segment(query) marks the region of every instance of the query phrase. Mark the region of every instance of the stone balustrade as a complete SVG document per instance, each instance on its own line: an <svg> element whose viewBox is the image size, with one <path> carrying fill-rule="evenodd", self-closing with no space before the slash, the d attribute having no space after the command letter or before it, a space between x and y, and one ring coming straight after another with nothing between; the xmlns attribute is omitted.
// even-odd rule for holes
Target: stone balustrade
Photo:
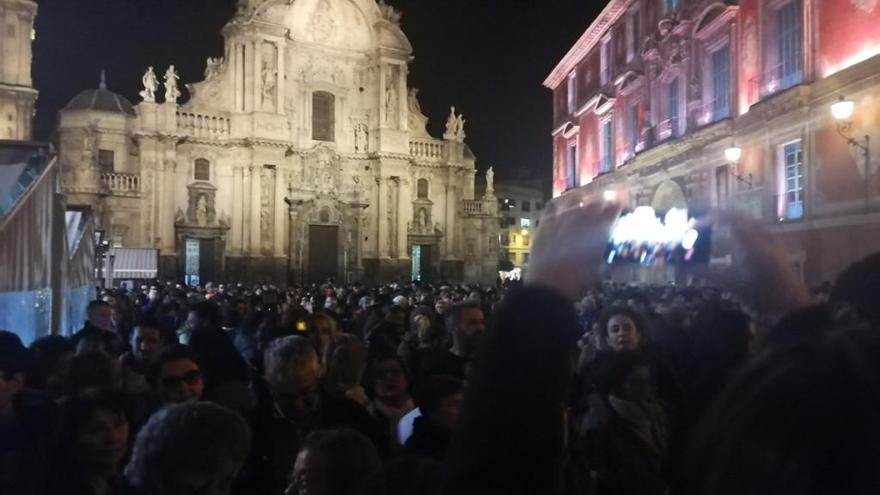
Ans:
<svg viewBox="0 0 880 495"><path fill-rule="evenodd" d="M424 158L438 160L443 158L443 143L438 141L414 140L409 143L411 156L419 158Z"/></svg>
<svg viewBox="0 0 880 495"><path fill-rule="evenodd" d="M229 135L231 131L230 119L226 117L188 112L180 111L177 114L177 120L178 130L197 137L216 137Z"/></svg>
<svg viewBox="0 0 880 495"><path fill-rule="evenodd" d="M480 200L464 200L464 211L465 215L470 216L478 216L483 215L488 213L484 209L484 202Z"/></svg>
<svg viewBox="0 0 880 495"><path fill-rule="evenodd" d="M130 195L135 195L140 193L141 189L141 180L140 175L120 173L101 173L101 184L103 189L111 194Z"/></svg>

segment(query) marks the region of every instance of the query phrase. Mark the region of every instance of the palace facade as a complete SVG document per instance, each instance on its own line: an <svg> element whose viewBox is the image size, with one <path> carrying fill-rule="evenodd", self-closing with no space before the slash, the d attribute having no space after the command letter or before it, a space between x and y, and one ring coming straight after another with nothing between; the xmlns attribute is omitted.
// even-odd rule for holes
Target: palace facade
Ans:
<svg viewBox="0 0 880 495"><path fill-rule="evenodd" d="M630 206L651 205L660 211L675 206L699 210L714 207L738 210L762 222L787 243L792 260L808 283L830 280L852 262L880 249L880 176L876 146L880 121L880 7L878 0L728 0L611 0L543 84L554 92L554 195L577 193L598 199L614 197ZM836 119L831 105L844 99Z"/></svg>

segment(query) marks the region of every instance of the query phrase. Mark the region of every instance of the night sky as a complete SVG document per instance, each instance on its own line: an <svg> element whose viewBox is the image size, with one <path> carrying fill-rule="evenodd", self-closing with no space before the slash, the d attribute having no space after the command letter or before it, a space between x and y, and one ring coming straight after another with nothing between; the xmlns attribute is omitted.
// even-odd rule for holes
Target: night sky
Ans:
<svg viewBox="0 0 880 495"><path fill-rule="evenodd" d="M423 112L430 118L429 132L440 137L450 104L455 106L467 119L467 140L478 158L478 168L495 167L498 180L513 176L549 180L552 165L551 130L552 113L550 92L540 85L602 7L605 2L581 0L391 0L403 13L403 29L413 45L415 59L411 67L409 86L419 88ZM148 65L154 65L160 75L173 62L185 83L202 80L206 57L223 55L223 41L219 31L235 12L235 0L40 0L34 58L35 87L40 91L35 134L38 139L51 139L59 110L80 90L97 87L100 70L106 68L108 87L138 104L141 76Z"/></svg>

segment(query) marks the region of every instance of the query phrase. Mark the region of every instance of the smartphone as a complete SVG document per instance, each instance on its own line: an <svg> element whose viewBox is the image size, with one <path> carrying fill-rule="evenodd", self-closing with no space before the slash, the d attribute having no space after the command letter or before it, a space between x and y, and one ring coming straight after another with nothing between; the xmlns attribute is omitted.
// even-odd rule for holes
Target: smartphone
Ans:
<svg viewBox="0 0 880 495"><path fill-rule="evenodd" d="M306 332L307 330L307 325L305 321L297 321L296 326L297 333L298 332Z"/></svg>
<svg viewBox="0 0 880 495"><path fill-rule="evenodd" d="M641 206L632 211L624 211L615 224L605 254L605 260L607 264L635 263L645 266L657 266L699 263L708 263L710 259L712 230L710 222L706 222L699 216L692 216L687 209L674 208L662 213L655 211L651 206Z"/></svg>

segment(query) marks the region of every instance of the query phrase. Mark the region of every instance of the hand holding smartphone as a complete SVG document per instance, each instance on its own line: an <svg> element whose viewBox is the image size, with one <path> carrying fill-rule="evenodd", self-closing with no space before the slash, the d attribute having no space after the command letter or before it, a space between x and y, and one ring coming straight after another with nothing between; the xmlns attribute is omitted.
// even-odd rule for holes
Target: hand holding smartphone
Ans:
<svg viewBox="0 0 880 495"><path fill-rule="evenodd" d="M630 212L626 210L622 213L613 227L605 254L606 264L635 263L645 266L657 266L699 263L708 263L710 259L712 230L711 224L689 214L687 209L673 208L666 212L659 213L649 206L641 206Z"/></svg>

